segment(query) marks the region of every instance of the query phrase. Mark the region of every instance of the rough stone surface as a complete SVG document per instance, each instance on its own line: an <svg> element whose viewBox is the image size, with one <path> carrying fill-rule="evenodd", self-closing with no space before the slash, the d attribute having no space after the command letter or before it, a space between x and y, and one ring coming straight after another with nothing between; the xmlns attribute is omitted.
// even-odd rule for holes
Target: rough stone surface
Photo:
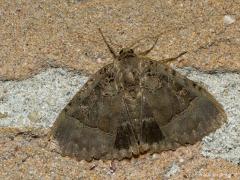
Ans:
<svg viewBox="0 0 240 180"><path fill-rule="evenodd" d="M227 25L234 23L236 20L234 16L229 15L225 15L224 18L224 23Z"/></svg>
<svg viewBox="0 0 240 180"><path fill-rule="evenodd" d="M174 161L172 165L173 166L171 166L165 175L165 177L169 178L170 177L174 175L179 172L180 172L180 168Z"/></svg>
<svg viewBox="0 0 240 180"><path fill-rule="evenodd" d="M2 115L0 115L0 126L15 127L25 127L23 126L32 127L47 127L51 126L54 121L59 113L66 104L80 88L84 83L87 79L87 77L81 75L73 72L69 72L65 70L61 69L56 69L52 68L33 77L22 81L0 81L0 89L4 92L2 95L2 99L0 105L0 111ZM4 113L7 114L7 118L3 118Z"/></svg>
<svg viewBox="0 0 240 180"><path fill-rule="evenodd" d="M49 66L58 66L81 70L91 74L97 71L101 66L112 61L111 57L104 44L96 28L101 28L112 41L115 49L120 50L120 46L124 47L141 38L148 36L154 36L161 34L158 44L151 54L152 59L160 60L168 57L172 57L184 51L189 51L185 58L179 62L175 62L180 66L192 66L207 71L221 70L240 71L240 42L239 19L240 5L239 1L233 0L226 1L222 0L195 1L175 0L152 0L146 1L130 0L126 1L106 0L94 0L76 1L56 0L36 1L29 3L22 1L14 2L16 1L1 1L0 16L0 79L20 79L28 77ZM143 48L153 41L143 41L140 47ZM183 27L180 31L179 27ZM176 29L171 31L168 29Z"/></svg>

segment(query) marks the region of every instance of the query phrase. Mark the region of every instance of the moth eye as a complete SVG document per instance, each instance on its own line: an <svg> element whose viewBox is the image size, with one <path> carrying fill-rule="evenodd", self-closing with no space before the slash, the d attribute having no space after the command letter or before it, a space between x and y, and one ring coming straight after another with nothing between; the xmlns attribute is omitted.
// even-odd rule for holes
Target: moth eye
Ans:
<svg viewBox="0 0 240 180"><path fill-rule="evenodd" d="M123 52L123 49L121 49L119 53L120 54L124 53Z"/></svg>
<svg viewBox="0 0 240 180"><path fill-rule="evenodd" d="M130 49L129 51L130 53L134 53L133 49Z"/></svg>

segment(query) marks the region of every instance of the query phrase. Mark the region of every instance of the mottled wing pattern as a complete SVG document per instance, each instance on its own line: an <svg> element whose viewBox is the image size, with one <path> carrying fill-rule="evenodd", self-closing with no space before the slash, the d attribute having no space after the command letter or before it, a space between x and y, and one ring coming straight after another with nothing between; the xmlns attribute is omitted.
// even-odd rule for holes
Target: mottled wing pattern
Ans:
<svg viewBox="0 0 240 180"><path fill-rule="evenodd" d="M206 135L220 127L227 119L225 114L220 104L203 88L196 83L179 74L174 70L159 62L150 60L146 58L142 58L142 66L143 70L142 75L142 87L143 91L142 96L143 96L142 105L143 112L142 121L142 138L141 140L142 144L151 144L150 149L151 151L158 152L169 149L174 149L180 145L188 144L192 144L199 140Z"/></svg>
<svg viewBox="0 0 240 180"><path fill-rule="evenodd" d="M129 75L127 69L125 74L117 74L113 64L108 65L99 70L83 87L63 110L60 114L55 123L52 131L54 136L58 141L62 150L64 155L72 156L80 160L84 159L89 161L93 159L120 159L133 157L148 151L153 152L159 152L170 149L176 149L179 145L192 144L216 129L226 120L226 116L220 104L203 88L196 83L188 79L162 63L142 57L132 57L133 68L131 69ZM131 70L137 70L136 73Z"/></svg>
<svg viewBox="0 0 240 180"><path fill-rule="evenodd" d="M116 158L121 159L125 157L131 157L133 154L126 150L132 146L136 145L136 140L133 132L132 127L129 123L125 107L122 98L122 93L116 90L115 83L115 74L113 71L113 64L104 67L95 74L74 97L66 107L61 112L53 126L53 134L59 143L64 155L73 156L80 160L82 159L89 160L102 158L105 159L109 159ZM133 146L131 150L134 150Z"/></svg>

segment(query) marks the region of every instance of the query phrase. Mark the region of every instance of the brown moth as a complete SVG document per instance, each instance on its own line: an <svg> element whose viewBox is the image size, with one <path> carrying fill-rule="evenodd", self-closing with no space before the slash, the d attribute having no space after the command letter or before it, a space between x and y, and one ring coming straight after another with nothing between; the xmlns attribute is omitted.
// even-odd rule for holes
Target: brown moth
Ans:
<svg viewBox="0 0 240 180"><path fill-rule="evenodd" d="M114 62L100 69L97 73L93 75L83 87L64 108L58 117L52 128L52 134L59 143L63 155L74 157L79 160L106 159L121 159L134 157L147 152L153 153L168 150L173 150L181 145L192 144L200 140L206 135L220 127L227 120L226 115L221 105L201 86L183 76L165 64L167 62L176 59L184 54L160 62L149 59L145 55L151 51L156 43L148 50L144 52L136 54L131 48L123 48L118 55L112 49L100 31L103 38L114 58Z"/></svg>

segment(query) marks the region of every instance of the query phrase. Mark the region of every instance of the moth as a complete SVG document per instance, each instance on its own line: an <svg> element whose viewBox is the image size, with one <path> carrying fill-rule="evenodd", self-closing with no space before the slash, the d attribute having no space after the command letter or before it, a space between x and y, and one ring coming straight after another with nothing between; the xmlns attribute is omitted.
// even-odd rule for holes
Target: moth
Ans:
<svg viewBox="0 0 240 180"><path fill-rule="evenodd" d="M94 159L121 159L136 157L146 152L157 153L168 150L174 150L182 145L193 144L201 139L206 135L220 127L227 120L226 115L222 107L211 94L197 83L190 80L165 64L167 62L176 59L184 54L185 52L174 58L166 59L162 61L155 61L145 56L155 47L157 39L151 48L143 52L135 53L133 49L129 48L123 48L118 55L108 43L101 30L100 33L109 50L113 56L114 62L107 65L94 74L65 107L58 116L52 128L52 135L58 142L62 151L62 155L76 158L78 160L85 160L90 161Z"/></svg>

